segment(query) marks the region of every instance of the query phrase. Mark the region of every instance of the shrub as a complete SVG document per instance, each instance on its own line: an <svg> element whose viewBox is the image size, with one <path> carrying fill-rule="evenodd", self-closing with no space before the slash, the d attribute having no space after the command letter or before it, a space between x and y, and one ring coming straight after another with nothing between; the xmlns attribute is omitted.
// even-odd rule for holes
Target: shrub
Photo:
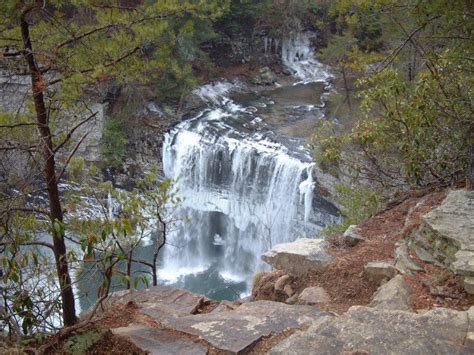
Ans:
<svg viewBox="0 0 474 355"><path fill-rule="evenodd" d="M330 235L343 233L350 225L358 224L364 220L375 215L380 210L382 205L380 200L380 196L376 191L364 186L352 186L338 185L336 188L336 194L335 199L341 209L342 222L329 226L322 230L322 234L328 236Z"/></svg>
<svg viewBox="0 0 474 355"><path fill-rule="evenodd" d="M125 130L125 127L122 121L116 118L111 118L106 121L103 132L101 147L101 152L102 156L107 164L114 167L120 167L126 154L126 146L128 143L128 137Z"/></svg>

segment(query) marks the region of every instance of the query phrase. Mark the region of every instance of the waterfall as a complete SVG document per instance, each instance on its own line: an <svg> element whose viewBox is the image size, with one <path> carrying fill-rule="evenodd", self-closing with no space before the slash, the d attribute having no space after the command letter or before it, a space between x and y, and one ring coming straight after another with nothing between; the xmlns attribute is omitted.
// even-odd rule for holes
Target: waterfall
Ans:
<svg viewBox="0 0 474 355"><path fill-rule="evenodd" d="M296 154L293 146L280 142L270 131L264 132L252 128L254 123L259 121L255 107L243 105L231 99L231 92L244 89L242 83L218 82L202 86L193 92L208 103L208 107L195 118L178 124L165 135L163 146L163 169L167 178L177 179L177 187L184 200L175 217L189 222L178 225L168 238L170 245L165 249L162 266L159 272L161 278L175 283L182 275L199 273L209 269L217 270L220 277L230 282L248 282L255 270L267 268L259 257L273 245L293 240L299 237L314 237L322 227L337 220L335 209L314 200L322 198L313 194L316 182L312 175L313 164L309 155Z"/></svg>
<svg viewBox="0 0 474 355"><path fill-rule="evenodd" d="M272 100L262 101L253 98L245 103L234 98L236 91L246 93L245 84L238 82L220 81L201 86L194 91L208 106L194 118L182 122L170 130L164 137L163 150L163 169L166 177L177 180L177 187L184 201L175 214L175 218L186 222L175 226L168 236L169 243L165 249L159 273L161 279L196 292L204 292L213 297L206 288L210 279L243 285L238 292L245 292L254 271L268 267L260 259L261 254L276 244L291 241L301 237L314 237L321 228L338 220L337 209L314 191L317 183L313 173L314 164L303 140L285 138L272 131L258 114L260 108L275 104ZM264 37L264 48L267 53L281 48L282 62L291 70L302 85L312 82L327 83L331 76L325 67L314 58L314 52L310 45L311 33L302 33L280 40ZM309 105L310 109L296 113L302 115L314 109L316 105ZM286 106L288 110L299 110L294 106Z"/></svg>
<svg viewBox="0 0 474 355"><path fill-rule="evenodd" d="M314 51L311 45L311 38L315 37L314 33L308 32L293 34L283 39L281 47L281 53L282 63L293 72L296 77L300 79L302 83L317 82L325 82L332 77L328 70L328 68L314 58Z"/></svg>
<svg viewBox="0 0 474 355"><path fill-rule="evenodd" d="M313 164L307 167L307 174L308 178L299 184L299 189L301 197L301 201L303 201L304 205L304 221L308 223L310 216L312 207L313 193L315 185L312 174Z"/></svg>

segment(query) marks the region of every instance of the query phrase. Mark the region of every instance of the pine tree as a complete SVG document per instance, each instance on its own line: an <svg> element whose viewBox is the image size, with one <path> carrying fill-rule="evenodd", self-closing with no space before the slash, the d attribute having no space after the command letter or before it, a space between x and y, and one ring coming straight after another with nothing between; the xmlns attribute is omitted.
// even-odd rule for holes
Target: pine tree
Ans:
<svg viewBox="0 0 474 355"><path fill-rule="evenodd" d="M33 157L33 161L38 162L42 175L42 184L47 191L49 208L47 214L49 219L52 243L42 242L36 244L51 248L54 254L61 297L63 322L66 327L77 322L65 237L63 206L59 189L59 183L68 164L85 137L77 137L80 127L94 119L96 112L90 109L91 103L110 82L122 84L138 81L142 83L158 81L166 75L172 75L177 81L185 81L192 77L191 66L177 54L176 41L179 36L192 33L194 22L213 20L223 14L229 5L227 0L202 1L188 1L174 0L146 2L142 1L32 0L5 0L0 3L1 18L0 23L0 63L5 77L16 78L31 78L31 88L27 91L25 104L18 110L1 114L1 139L0 154L12 152ZM31 209L20 206L13 208L11 203L4 203L2 214L5 226L0 243L4 247L16 242L7 239L12 213L33 213ZM66 157L62 167L58 166L58 155Z"/></svg>

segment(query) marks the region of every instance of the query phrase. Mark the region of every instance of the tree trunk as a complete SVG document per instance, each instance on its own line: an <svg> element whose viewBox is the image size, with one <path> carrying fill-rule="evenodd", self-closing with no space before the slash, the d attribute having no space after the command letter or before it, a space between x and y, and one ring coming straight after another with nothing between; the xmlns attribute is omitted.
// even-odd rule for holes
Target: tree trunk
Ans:
<svg viewBox="0 0 474 355"><path fill-rule="evenodd" d="M127 290L131 289L131 272L133 254L133 249L131 249L128 254L126 267L126 271L127 279L126 286Z"/></svg>
<svg viewBox="0 0 474 355"><path fill-rule="evenodd" d="M467 180L468 180L468 189L473 190L474 190L474 122L472 122L470 126L470 132L469 137L470 135L469 148L469 168Z"/></svg>
<svg viewBox="0 0 474 355"><path fill-rule="evenodd" d="M344 66L342 66L342 73L344 85L345 90L346 94L346 99L348 106L349 110L352 110L352 107L350 97L350 88L349 88L346 76L346 71Z"/></svg>
<svg viewBox="0 0 474 355"><path fill-rule="evenodd" d="M53 239L54 253L56 266L60 288L60 294L62 302L63 320L65 326L70 326L77 322L74 296L72 288L71 279L69 274L63 228L55 228L55 223L62 223L63 219L63 215L59 195L58 184L55 167L55 154L52 141L51 132L49 126L47 109L45 105L43 92L45 83L44 78L36 62L32 47L29 30L29 25L25 17L31 9L23 11L21 18L21 31L24 48L27 54L25 56L31 76L33 96L39 135L40 147L44 162L44 168L43 172L47 188Z"/></svg>
<svg viewBox="0 0 474 355"><path fill-rule="evenodd" d="M152 266L153 264L152 270L153 286L157 286L157 261L160 250L163 248L166 243L167 233L167 223L163 220L159 211L159 206L157 206L157 217L159 222L160 222L162 230L162 240L160 244L157 244L157 246L153 255Z"/></svg>

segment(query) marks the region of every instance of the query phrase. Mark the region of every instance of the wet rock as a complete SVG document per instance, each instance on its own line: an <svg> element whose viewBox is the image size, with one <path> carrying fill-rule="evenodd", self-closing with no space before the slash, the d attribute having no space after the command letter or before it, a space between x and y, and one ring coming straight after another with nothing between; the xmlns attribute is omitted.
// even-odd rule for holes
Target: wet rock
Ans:
<svg viewBox="0 0 474 355"><path fill-rule="evenodd" d="M160 117L164 117L165 115L164 111L162 109L157 103L153 101L150 101L146 103L145 108L143 111L144 114L151 114Z"/></svg>
<svg viewBox="0 0 474 355"><path fill-rule="evenodd" d="M190 93L192 94L187 95L183 100L182 112L191 115L197 112L201 109L206 106L205 102L201 97L194 93Z"/></svg>
<svg viewBox="0 0 474 355"><path fill-rule="evenodd" d="M101 152L101 141L104 129L107 119L106 113L107 107L105 104L95 103L85 112L88 112L77 116L71 117L72 121L67 122L73 126L74 126L85 120L92 112L95 116L84 124L79 125L76 133L80 137L84 136L85 138L79 146L76 154L82 157L87 161L94 162L101 161L102 157Z"/></svg>
<svg viewBox="0 0 474 355"><path fill-rule="evenodd" d="M302 238L293 242L280 244L277 245L262 256L262 259L277 269L283 269L291 275L296 277L305 275L309 271L323 271L327 264L334 258L326 250L326 241L315 239Z"/></svg>
<svg viewBox="0 0 474 355"><path fill-rule="evenodd" d="M290 275L283 275L277 280L274 286L274 289L277 291L283 291L286 285L288 285L291 281L292 279Z"/></svg>
<svg viewBox="0 0 474 355"><path fill-rule="evenodd" d="M283 67L281 71L284 75L290 76L294 74L289 68L285 67Z"/></svg>
<svg viewBox="0 0 474 355"><path fill-rule="evenodd" d="M468 345L464 344L468 328L468 312L463 312L440 308L421 314L411 312L383 310L366 307L357 306L350 308L348 312L338 317L322 317L313 324L308 330L294 334L280 343L270 350L269 354L313 354L317 348L317 354L341 354L345 353L374 354L458 354L465 350Z"/></svg>
<svg viewBox="0 0 474 355"><path fill-rule="evenodd" d="M330 302L331 299L329 295L324 288L320 287L311 287L304 289L300 295L298 297L298 303L300 304L311 305Z"/></svg>
<svg viewBox="0 0 474 355"><path fill-rule="evenodd" d="M363 241L364 241L364 239L360 234L358 230L358 226L356 225L350 225L344 233L343 236L343 240L345 244L351 247L352 247Z"/></svg>
<svg viewBox="0 0 474 355"><path fill-rule="evenodd" d="M387 262L381 261L383 262L370 262L363 268L368 278L378 284L385 280L389 280L393 278L398 272L391 262Z"/></svg>
<svg viewBox="0 0 474 355"><path fill-rule="evenodd" d="M410 287L404 279L402 275L397 275L389 281L381 286L374 295L370 304L371 307L382 309L391 310L404 310L408 311L412 309L409 304L410 299L411 291Z"/></svg>
<svg viewBox="0 0 474 355"><path fill-rule="evenodd" d="M129 340L139 348L154 355L184 354L189 355L206 355L209 349L203 345L192 341L183 336L182 337L159 329L140 325L131 325L126 327L118 328L112 330L113 333Z"/></svg>
<svg viewBox="0 0 474 355"><path fill-rule="evenodd" d="M400 241L397 245L395 252L395 268L402 273L409 273L423 271L422 267L410 257L407 246L404 241Z"/></svg>
<svg viewBox="0 0 474 355"><path fill-rule="evenodd" d="M257 75L252 79L252 83L256 85L272 85L276 82L277 82L278 78L269 67L264 67L259 70L259 71Z"/></svg>
<svg viewBox="0 0 474 355"><path fill-rule="evenodd" d="M258 341L264 337L287 329L300 328L311 325L314 320L324 316L329 316L329 313L318 310L314 307L306 306L292 306L277 302L267 301L257 301L243 304L234 311L217 313L201 314L175 318L168 326L179 331L197 336L219 349L237 354L247 351Z"/></svg>

